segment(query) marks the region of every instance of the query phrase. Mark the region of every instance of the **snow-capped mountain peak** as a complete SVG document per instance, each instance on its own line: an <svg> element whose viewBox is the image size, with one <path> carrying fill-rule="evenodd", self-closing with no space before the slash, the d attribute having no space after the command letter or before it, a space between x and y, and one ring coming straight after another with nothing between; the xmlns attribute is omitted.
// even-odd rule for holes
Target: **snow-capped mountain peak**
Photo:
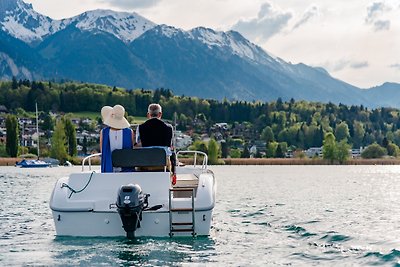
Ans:
<svg viewBox="0 0 400 267"><path fill-rule="evenodd" d="M62 24L69 25L67 24L75 23L76 27L85 31L98 30L107 32L126 42L131 42L148 30L156 26L156 24L135 13L121 12L117 12L110 10L95 10L91 11L85 12L75 17L68 19L64 19Z"/></svg>
<svg viewBox="0 0 400 267"><path fill-rule="evenodd" d="M38 13L34 10L31 4L27 4L21 0L0 0L0 29L6 32L12 36L25 42L30 43L43 40L47 36L55 33L73 24L78 28L84 31L92 31L96 30L110 33L127 43L132 41L141 35L146 31L156 26L156 24L135 13L119 12L108 10L96 10L85 12L77 16L71 18L60 20L54 20L48 17Z"/></svg>
<svg viewBox="0 0 400 267"><path fill-rule="evenodd" d="M53 33L59 29L54 28L52 24L52 19L46 16L40 14L36 12L33 8L31 4L27 4L21 0L0 0L0 28L11 35L28 43L38 40L42 39L43 36Z"/></svg>
<svg viewBox="0 0 400 267"><path fill-rule="evenodd" d="M24 3L23 1L19 0L3 0L1 1L0 2L0 16L5 13L3 12L10 11L11 11L18 7L18 5L22 5L21 4L29 6L29 5Z"/></svg>
<svg viewBox="0 0 400 267"><path fill-rule="evenodd" d="M226 32L220 31L215 31L211 29L203 27L199 27L191 30L190 33L194 39L199 40L210 48L216 47L222 49L247 60L264 64L266 64L277 61L267 54L263 49L252 43L245 38L239 33L235 31L230 31Z"/></svg>

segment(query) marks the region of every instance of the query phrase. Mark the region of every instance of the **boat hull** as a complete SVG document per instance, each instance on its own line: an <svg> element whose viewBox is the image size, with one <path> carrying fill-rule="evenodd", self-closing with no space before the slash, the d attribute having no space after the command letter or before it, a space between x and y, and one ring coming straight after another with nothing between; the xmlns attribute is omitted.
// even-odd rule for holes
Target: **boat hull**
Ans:
<svg viewBox="0 0 400 267"><path fill-rule="evenodd" d="M115 237L120 236L126 236L116 205L117 194L118 190L122 185L133 184L138 184L145 194L149 194L149 207L160 206L158 210L143 210L140 226L135 232L135 236L152 236L157 237L176 236L209 235L212 221L212 215L215 202L215 181L212 172L207 172L194 176L189 173L178 173L178 184L189 185L194 188L195 196L192 203L192 198L180 192L171 192L170 174L166 172L134 172L130 173L87 173L73 174L69 177L65 177L58 180L53 191L50 202L57 236ZM170 231L170 218L173 223L184 223L193 222L192 211L184 211L194 205L194 231L189 230L192 226L182 225L178 228L184 230L178 232ZM195 179L182 182L181 177L195 177Z"/></svg>
<svg viewBox="0 0 400 267"><path fill-rule="evenodd" d="M15 165L18 167L23 168L43 168L50 167L51 164L40 160L23 160Z"/></svg>
<svg viewBox="0 0 400 267"><path fill-rule="evenodd" d="M94 237L122 237L127 235L123 228L121 220L117 212L62 212L52 211L57 234L57 236L71 236ZM144 212L140 226L135 232L135 236L140 237L144 236L151 237L163 237L170 236L169 219L169 212ZM212 210L195 212L195 235L200 236L206 236L210 234ZM172 215L176 217L179 216L179 221L183 222L186 221L191 220L191 213L185 213L187 214ZM178 233L174 233L174 236L191 236L193 232L180 232Z"/></svg>

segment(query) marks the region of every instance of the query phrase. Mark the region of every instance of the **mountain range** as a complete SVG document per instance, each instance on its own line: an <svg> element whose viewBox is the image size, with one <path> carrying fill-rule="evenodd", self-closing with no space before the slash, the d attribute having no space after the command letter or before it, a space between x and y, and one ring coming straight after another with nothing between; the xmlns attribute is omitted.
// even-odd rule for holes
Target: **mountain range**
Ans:
<svg viewBox="0 0 400 267"><path fill-rule="evenodd" d="M287 100L291 99L363 105L370 107L386 106L400 107L400 84L388 83L369 89L362 89L332 77L326 70L302 64L291 64L278 57L273 56L234 31L223 32L201 27L187 31L166 25L158 25L135 13L119 12L108 10L96 10L86 12L74 17L61 20L54 20L35 11L31 5L19 0L0 0L0 79L10 79L14 76L20 79L38 80L42 79L69 80L98 83L129 88L171 88L176 95L184 95L208 98L251 101L255 100L268 101L280 98Z"/></svg>

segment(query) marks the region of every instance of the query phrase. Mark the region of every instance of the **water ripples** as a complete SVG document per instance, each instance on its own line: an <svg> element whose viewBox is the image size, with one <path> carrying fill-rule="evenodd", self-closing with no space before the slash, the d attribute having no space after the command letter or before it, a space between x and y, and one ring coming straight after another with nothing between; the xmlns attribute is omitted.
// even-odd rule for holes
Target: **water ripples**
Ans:
<svg viewBox="0 0 400 267"><path fill-rule="evenodd" d="M132 241L121 238L63 238L55 237L54 225L48 203L53 186L57 179L69 172L68 168L57 168L56 177L52 169L24 171L14 168L0 168L0 265L5 266L190 266L264 266L279 265L308 266L312 265L335 266L400 266L400 210L398 204L400 200L400 171L386 166L361 167L349 166L342 167L328 166L231 166L227 167L213 167L218 183L217 203L214 214L211 237L185 238L142 238Z"/></svg>

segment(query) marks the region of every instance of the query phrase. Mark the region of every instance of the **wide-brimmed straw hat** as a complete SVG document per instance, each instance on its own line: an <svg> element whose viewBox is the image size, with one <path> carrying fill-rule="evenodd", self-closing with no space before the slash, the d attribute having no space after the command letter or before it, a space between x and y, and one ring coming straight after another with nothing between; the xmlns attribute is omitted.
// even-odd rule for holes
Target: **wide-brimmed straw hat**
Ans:
<svg viewBox="0 0 400 267"><path fill-rule="evenodd" d="M131 126L124 116L125 112L125 110L123 106L119 105L115 105L114 107L109 106L105 106L101 109L101 113L103 121L104 124L110 127L117 129L121 129L126 128Z"/></svg>

